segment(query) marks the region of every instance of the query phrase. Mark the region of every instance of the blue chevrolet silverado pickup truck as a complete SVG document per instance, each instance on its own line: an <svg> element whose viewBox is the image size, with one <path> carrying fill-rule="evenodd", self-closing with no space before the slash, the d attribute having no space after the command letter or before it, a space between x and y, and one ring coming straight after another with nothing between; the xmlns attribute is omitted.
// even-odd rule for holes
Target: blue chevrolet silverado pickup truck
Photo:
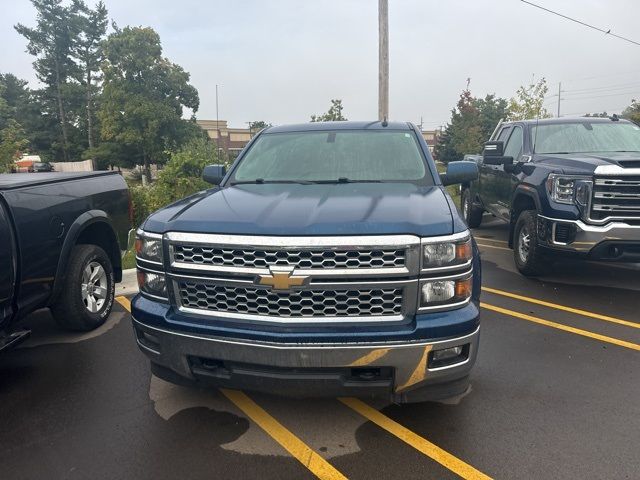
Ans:
<svg viewBox="0 0 640 480"><path fill-rule="evenodd" d="M609 118L583 117L520 121L500 124L487 144L482 157L476 159L480 162L480 179L466 185L462 193L462 209L468 225L475 228L480 226L485 211L510 224L509 246L514 248L515 265L523 275L534 276L549 272L555 254L600 261L640 262L640 125L614 117Z"/></svg>
<svg viewBox="0 0 640 480"><path fill-rule="evenodd" d="M169 381L242 388L296 396L337 395L384 396L398 402L438 400L466 393L479 342L479 303L481 272L478 249L443 185L471 181L479 173L475 162L455 162L441 179L419 130L413 124L378 122L328 122L266 128L250 142L227 173L222 166L208 166L203 178L218 186L184 199L153 214L140 227L136 244L139 292L132 302L133 325L138 346L150 358L153 374Z"/></svg>

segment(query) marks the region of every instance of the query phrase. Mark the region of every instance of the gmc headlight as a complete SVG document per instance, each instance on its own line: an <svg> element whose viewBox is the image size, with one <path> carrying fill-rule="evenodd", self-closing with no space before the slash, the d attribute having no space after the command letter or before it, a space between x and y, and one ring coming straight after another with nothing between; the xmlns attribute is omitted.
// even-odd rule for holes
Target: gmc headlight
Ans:
<svg viewBox="0 0 640 480"><path fill-rule="evenodd" d="M472 293L472 275L468 274L459 278L445 278L429 279L425 280L420 283L420 309L426 310L440 308L444 309L447 307L460 306L470 300Z"/></svg>
<svg viewBox="0 0 640 480"><path fill-rule="evenodd" d="M139 289L143 294L147 294L157 298L167 300L168 296L165 275L160 273L146 271L138 269L137 273L137 277Z"/></svg>
<svg viewBox="0 0 640 480"><path fill-rule="evenodd" d="M136 240L135 245L136 257L140 259L156 263L162 264L162 235L145 232L139 229L136 233Z"/></svg>
<svg viewBox="0 0 640 480"><path fill-rule="evenodd" d="M557 174L549 174L546 184L548 193L553 201L564 204L577 204L585 207L589 202L591 196L592 186L592 180L590 177L576 176Z"/></svg>
<svg viewBox="0 0 640 480"><path fill-rule="evenodd" d="M449 237L425 238L422 239L422 270L445 270L452 269L466 265L470 263L472 256L472 248L471 239L469 231L453 235Z"/></svg>

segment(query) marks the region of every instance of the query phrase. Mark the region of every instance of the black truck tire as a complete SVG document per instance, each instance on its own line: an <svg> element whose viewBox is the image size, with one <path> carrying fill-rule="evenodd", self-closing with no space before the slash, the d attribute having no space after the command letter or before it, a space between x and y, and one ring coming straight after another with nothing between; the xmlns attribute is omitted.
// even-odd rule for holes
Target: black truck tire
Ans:
<svg viewBox="0 0 640 480"><path fill-rule="evenodd" d="M462 214L465 221L470 228L475 228L479 227L482 221L483 213L483 209L475 206L474 207L470 192L468 189L463 189L461 199Z"/></svg>
<svg viewBox="0 0 640 480"><path fill-rule="evenodd" d="M66 275L60 295L51 308L54 317L59 326L65 329L75 331L90 331L102 325L106 320L112 309L115 296L115 286L114 275L111 260L102 248L95 245L83 245L75 245L71 252L69 264L67 266Z"/></svg>
<svg viewBox="0 0 640 480"><path fill-rule="evenodd" d="M526 276L539 276L550 272L550 267L549 258L544 255L538 241L537 228L537 212L534 210L526 210L521 212L516 222L514 230L513 245L515 263L520 273Z"/></svg>

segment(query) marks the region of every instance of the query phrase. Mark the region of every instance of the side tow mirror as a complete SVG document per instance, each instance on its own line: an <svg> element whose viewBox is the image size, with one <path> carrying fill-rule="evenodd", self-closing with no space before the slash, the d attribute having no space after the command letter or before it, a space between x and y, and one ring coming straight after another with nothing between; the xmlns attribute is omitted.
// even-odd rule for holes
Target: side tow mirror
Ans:
<svg viewBox="0 0 640 480"><path fill-rule="evenodd" d="M226 167L223 165L209 165L204 168L202 178L207 182L215 185L219 185L221 181L222 181L226 174Z"/></svg>
<svg viewBox="0 0 640 480"><path fill-rule="evenodd" d="M504 155L504 142L500 141L491 141L485 143L482 158L483 156L483 164L490 165L508 165L513 164L513 157L507 156L506 158Z"/></svg>
<svg viewBox="0 0 640 480"><path fill-rule="evenodd" d="M446 186L455 184L466 183L476 180L479 175L479 171L477 163L473 161L466 161L456 161L449 163L445 174L441 175L441 182Z"/></svg>

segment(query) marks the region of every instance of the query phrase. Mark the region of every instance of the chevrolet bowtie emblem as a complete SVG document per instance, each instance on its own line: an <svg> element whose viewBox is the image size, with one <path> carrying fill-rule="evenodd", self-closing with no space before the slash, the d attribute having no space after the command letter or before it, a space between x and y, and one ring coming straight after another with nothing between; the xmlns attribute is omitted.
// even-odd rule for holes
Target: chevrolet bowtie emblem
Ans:
<svg viewBox="0 0 640 480"><path fill-rule="evenodd" d="M259 284L272 286L273 290L289 290L291 287L304 285L309 277L307 276L303 276L293 275L293 268L281 267L269 267L270 274L259 276Z"/></svg>

